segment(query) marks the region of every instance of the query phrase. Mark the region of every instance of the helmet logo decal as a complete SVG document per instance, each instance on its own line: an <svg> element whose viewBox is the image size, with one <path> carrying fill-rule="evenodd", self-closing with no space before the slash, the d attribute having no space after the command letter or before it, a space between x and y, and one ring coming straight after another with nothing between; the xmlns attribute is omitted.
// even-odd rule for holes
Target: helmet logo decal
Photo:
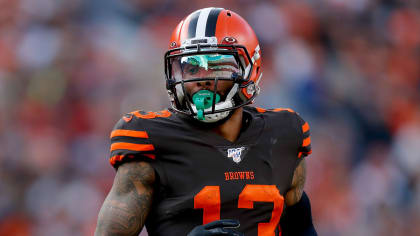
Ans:
<svg viewBox="0 0 420 236"><path fill-rule="evenodd" d="M222 44L223 42L229 44L233 44L237 42L237 40L233 37L226 37L222 40Z"/></svg>
<svg viewBox="0 0 420 236"><path fill-rule="evenodd" d="M174 41L172 42L171 42L170 46L171 48L175 48L177 45L178 44Z"/></svg>

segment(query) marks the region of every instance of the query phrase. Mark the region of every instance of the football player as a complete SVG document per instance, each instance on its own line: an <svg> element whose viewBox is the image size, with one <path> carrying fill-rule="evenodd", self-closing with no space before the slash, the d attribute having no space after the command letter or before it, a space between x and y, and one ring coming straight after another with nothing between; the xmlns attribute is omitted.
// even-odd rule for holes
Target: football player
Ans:
<svg viewBox="0 0 420 236"><path fill-rule="evenodd" d="M113 185L100 211L95 235L138 235L145 224L149 235L190 235L245 235L249 236L288 235L316 235L312 222L309 199L303 191L305 179L305 157L311 153L311 146L309 126L297 113L290 109L265 109L246 106L251 103L260 91L258 84L262 76L260 47L255 33L245 20L232 11L221 8L204 8L196 11L184 18L174 30L165 59L166 87L172 104L170 109L157 112L135 111L125 115L115 126L111 134L110 162L117 171Z"/></svg>

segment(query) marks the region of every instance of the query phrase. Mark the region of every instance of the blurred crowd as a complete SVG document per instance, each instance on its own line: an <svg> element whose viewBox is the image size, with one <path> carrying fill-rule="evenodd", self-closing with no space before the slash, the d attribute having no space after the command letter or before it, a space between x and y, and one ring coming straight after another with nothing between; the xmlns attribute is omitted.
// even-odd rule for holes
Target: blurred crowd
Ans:
<svg viewBox="0 0 420 236"><path fill-rule="evenodd" d="M92 235L96 225L97 213L112 184L114 171L108 161L109 151L109 134L114 124L125 113L138 109L158 111L169 105L165 87L163 58L173 29L182 18L197 9L210 6L222 7L233 10L245 18L255 30L260 40L263 62L262 94L256 100L256 106L273 107L289 107L300 113L311 125L313 153L308 159L308 173L306 190L311 198L314 222L319 235L420 235L420 142L420 0L298 0L290 1L216 0L212 1L168 0L0 0L0 235L73 235Z"/></svg>

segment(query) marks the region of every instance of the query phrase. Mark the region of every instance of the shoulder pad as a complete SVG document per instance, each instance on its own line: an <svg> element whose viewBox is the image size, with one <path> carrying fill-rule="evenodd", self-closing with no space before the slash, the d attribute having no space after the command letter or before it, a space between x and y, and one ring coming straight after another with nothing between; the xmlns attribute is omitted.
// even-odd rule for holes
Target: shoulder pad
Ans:
<svg viewBox="0 0 420 236"><path fill-rule="evenodd" d="M310 155L312 152L311 145L310 128L308 123L302 119L300 115L292 109L288 108L284 108L266 109L258 107L255 107L256 111L259 113L266 115L272 119L276 121L274 125L279 125L280 123L287 124L287 126L293 127L293 132L297 132L296 134L298 138L299 145L298 150L298 158L304 157ZM286 123L283 122L286 121Z"/></svg>
<svg viewBox="0 0 420 236"><path fill-rule="evenodd" d="M140 122L144 119L165 118L171 116L171 113L167 110L156 112L135 111L125 114L117 123L114 127L110 135L111 143L110 151L111 153L110 162L115 168L123 162L135 159L149 161L156 158L155 153L155 147L149 137L148 131L146 129L144 122Z"/></svg>

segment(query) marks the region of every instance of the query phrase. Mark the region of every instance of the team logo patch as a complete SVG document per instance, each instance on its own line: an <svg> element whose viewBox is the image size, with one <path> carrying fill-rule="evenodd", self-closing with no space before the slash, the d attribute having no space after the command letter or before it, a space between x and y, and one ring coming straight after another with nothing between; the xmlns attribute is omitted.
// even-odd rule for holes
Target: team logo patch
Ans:
<svg viewBox="0 0 420 236"><path fill-rule="evenodd" d="M242 161L243 157L244 150L246 150L246 148L244 147L240 147L238 148L231 148L227 149L227 157L232 159L235 163L238 163Z"/></svg>

